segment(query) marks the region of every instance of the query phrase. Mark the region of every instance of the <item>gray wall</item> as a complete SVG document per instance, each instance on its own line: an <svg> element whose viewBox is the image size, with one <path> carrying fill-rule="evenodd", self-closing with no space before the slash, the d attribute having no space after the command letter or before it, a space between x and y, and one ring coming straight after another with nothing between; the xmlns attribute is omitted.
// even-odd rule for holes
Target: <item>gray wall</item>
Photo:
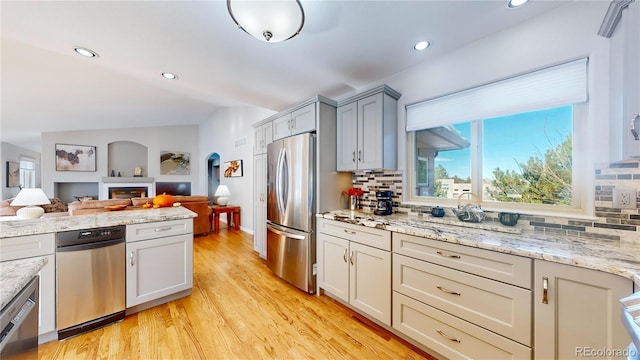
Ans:
<svg viewBox="0 0 640 360"><path fill-rule="evenodd" d="M8 188L6 181L7 161L15 162L19 162L21 158L26 157L35 160L36 164L36 187L41 187L41 178L40 153L19 147L8 143L2 142L0 151L1 165L1 175L2 179L0 183L2 190L2 199L8 199L14 197L19 191L19 187L14 187ZM46 192L48 196L52 197L53 193Z"/></svg>

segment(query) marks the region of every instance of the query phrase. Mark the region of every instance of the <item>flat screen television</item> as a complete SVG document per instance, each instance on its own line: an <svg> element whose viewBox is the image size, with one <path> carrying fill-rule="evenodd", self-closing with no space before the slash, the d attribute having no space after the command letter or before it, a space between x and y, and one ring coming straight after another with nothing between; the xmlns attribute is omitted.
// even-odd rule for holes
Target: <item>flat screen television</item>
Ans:
<svg viewBox="0 0 640 360"><path fill-rule="evenodd" d="M191 196L191 182L156 182L156 195L165 193L169 195L176 195Z"/></svg>

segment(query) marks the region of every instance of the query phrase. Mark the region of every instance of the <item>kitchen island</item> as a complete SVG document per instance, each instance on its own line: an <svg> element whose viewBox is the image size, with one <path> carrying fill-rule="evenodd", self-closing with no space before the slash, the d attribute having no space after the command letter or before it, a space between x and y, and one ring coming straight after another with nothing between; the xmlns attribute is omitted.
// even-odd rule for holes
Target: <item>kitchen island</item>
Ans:
<svg viewBox="0 0 640 360"><path fill-rule="evenodd" d="M12 300L47 263L45 256L25 259L2 262L0 262L0 281L2 285L0 288L0 309L4 309L7 304Z"/></svg>

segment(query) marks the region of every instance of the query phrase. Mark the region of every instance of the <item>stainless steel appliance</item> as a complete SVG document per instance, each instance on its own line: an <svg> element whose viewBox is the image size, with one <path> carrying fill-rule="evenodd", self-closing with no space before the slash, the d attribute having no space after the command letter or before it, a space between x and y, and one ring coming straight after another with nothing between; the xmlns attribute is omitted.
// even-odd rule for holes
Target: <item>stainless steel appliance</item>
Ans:
<svg viewBox="0 0 640 360"><path fill-rule="evenodd" d="M392 201L391 199L392 195L392 191L384 190L386 191L377 191L376 194L377 205L374 211L374 215L390 215L392 212Z"/></svg>
<svg viewBox="0 0 640 360"><path fill-rule="evenodd" d="M277 140L267 146L267 172L268 188L267 211L267 265L275 274L296 287L311 294L315 289L315 276L313 272L313 265L315 261L315 235L313 231L315 227L314 209L315 205L314 194L315 176L314 172L315 156L315 135L308 133Z"/></svg>
<svg viewBox="0 0 640 360"><path fill-rule="evenodd" d="M0 359L6 360L15 359L38 359L38 322L39 312L38 308L39 296L38 290L39 286L39 277L35 276L0 312Z"/></svg>
<svg viewBox="0 0 640 360"><path fill-rule="evenodd" d="M58 338L62 339L101 327L110 323L124 319L125 315L125 260L125 238L126 230L125 226L117 226L82 230L59 232L56 236L56 274L57 316Z"/></svg>

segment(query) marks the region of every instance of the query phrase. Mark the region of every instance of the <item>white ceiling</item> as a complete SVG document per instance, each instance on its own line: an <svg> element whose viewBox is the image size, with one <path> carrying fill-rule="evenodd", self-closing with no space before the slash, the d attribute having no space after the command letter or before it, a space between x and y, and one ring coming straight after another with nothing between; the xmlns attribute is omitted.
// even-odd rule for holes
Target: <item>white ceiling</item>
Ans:
<svg viewBox="0 0 640 360"><path fill-rule="evenodd" d="M318 94L337 99L464 45L562 5L564 1L531 0L526 6L518 9L507 9L506 0L440 1L322 1L301 0L306 18L301 34L283 43L267 43L256 40L237 28L229 15L224 1L4 1L0 2L1 28L1 107L0 140L40 152L40 132L192 124L208 120L218 107L249 105L279 111ZM84 46L97 52L100 57L93 59L83 58L72 51L75 46ZM431 40L432 47L422 52L412 51L413 43L422 39ZM171 81L159 76L164 71L176 73L180 79Z"/></svg>

